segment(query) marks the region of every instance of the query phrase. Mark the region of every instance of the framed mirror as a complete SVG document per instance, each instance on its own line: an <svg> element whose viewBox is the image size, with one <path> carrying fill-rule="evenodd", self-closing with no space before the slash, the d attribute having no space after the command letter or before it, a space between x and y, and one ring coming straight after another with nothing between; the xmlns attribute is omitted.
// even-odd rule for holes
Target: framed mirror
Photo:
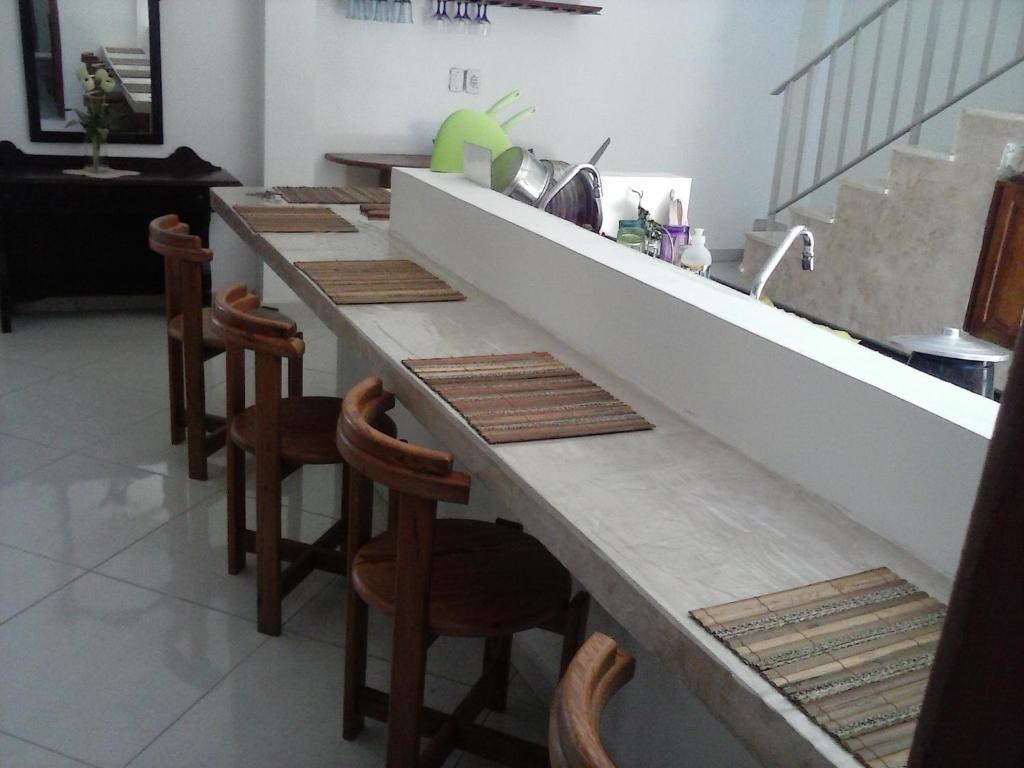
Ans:
<svg viewBox="0 0 1024 768"><path fill-rule="evenodd" d="M84 0L19 0L27 97L31 140L35 142L76 142L84 139L82 127L68 122L76 119L75 109L85 110L86 95L83 80L102 67L113 81L100 92L115 120L107 141L112 143L163 144L159 0L105 0L101 3Z"/></svg>

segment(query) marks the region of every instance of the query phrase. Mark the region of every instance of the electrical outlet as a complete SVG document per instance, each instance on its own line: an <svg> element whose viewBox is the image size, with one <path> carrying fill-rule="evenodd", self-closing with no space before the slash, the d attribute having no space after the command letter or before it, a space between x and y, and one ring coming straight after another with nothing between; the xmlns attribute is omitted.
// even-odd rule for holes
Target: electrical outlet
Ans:
<svg viewBox="0 0 1024 768"><path fill-rule="evenodd" d="M476 69L466 69L465 88L466 93L475 95L480 93L481 81L481 77L480 70Z"/></svg>
<svg viewBox="0 0 1024 768"><path fill-rule="evenodd" d="M450 92L455 93L463 92L465 88L465 70L454 67L450 69L449 76L449 82L448 87Z"/></svg>

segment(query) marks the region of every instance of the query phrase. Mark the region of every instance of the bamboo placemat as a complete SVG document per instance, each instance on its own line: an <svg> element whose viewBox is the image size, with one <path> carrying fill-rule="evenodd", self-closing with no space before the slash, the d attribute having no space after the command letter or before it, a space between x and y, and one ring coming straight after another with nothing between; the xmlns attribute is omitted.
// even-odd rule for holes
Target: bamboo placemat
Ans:
<svg viewBox="0 0 1024 768"><path fill-rule="evenodd" d="M946 610L945 606L885 567L837 579L690 612L694 619L765 678L867 767L875 768L901 768L905 766Z"/></svg>
<svg viewBox="0 0 1024 768"><path fill-rule="evenodd" d="M519 354L403 360L403 364L460 413L487 442L493 444L648 430L655 428L625 404L548 353L534 352Z"/></svg>
<svg viewBox="0 0 1024 768"><path fill-rule="evenodd" d="M314 204L355 204L370 203L385 204L390 203L391 195L388 189L380 187L289 187L285 186L273 189L289 203Z"/></svg>
<svg viewBox="0 0 1024 768"><path fill-rule="evenodd" d="M283 206L265 205L267 206L235 206L235 209L255 232L301 233L334 232L350 233L358 231L355 226L326 207L310 207L294 208Z"/></svg>
<svg viewBox="0 0 1024 768"><path fill-rule="evenodd" d="M460 301L465 299L464 295L414 262L406 260L364 260L360 261L329 261L295 262L296 266L308 276L337 304L405 303L424 302Z"/></svg>
<svg viewBox="0 0 1024 768"><path fill-rule="evenodd" d="M359 210L371 220L382 219L390 219L391 208L390 204L361 204Z"/></svg>

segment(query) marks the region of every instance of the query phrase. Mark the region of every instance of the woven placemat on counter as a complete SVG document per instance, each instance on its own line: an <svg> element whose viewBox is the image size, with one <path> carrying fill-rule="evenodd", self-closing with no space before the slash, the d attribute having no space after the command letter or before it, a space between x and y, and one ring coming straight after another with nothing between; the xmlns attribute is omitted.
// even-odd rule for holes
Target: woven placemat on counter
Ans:
<svg viewBox="0 0 1024 768"><path fill-rule="evenodd" d="M414 262L407 260L364 260L360 261L328 261L294 262L296 266L309 277L337 304L403 303L457 301L464 300L464 295Z"/></svg>
<svg viewBox="0 0 1024 768"><path fill-rule="evenodd" d="M548 353L534 353L404 360L403 364L460 413L488 443L495 444L648 430L655 428L625 404Z"/></svg>
<svg viewBox="0 0 1024 768"><path fill-rule="evenodd" d="M690 612L692 617L808 715L863 764L872 768L900 768L905 767L946 610L945 606L885 567L850 576Z"/></svg>
<svg viewBox="0 0 1024 768"><path fill-rule="evenodd" d="M326 207L290 207L278 205L254 206L233 206L239 214L256 233L323 233L332 232L349 233L358 231L355 226Z"/></svg>
<svg viewBox="0 0 1024 768"><path fill-rule="evenodd" d="M300 187L280 186L273 189L289 203L308 204L355 204L370 203L385 204L390 203L391 194L388 189L380 187L330 187L326 186L312 187Z"/></svg>

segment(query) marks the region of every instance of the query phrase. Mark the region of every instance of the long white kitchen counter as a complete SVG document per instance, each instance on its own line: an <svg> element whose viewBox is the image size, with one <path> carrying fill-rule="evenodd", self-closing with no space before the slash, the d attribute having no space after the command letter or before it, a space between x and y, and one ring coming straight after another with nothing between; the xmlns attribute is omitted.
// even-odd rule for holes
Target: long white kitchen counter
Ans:
<svg viewBox="0 0 1024 768"><path fill-rule="evenodd" d="M692 609L797 586L884 565L942 599L948 598L949 580L902 549L850 519L838 507L771 472L677 414L615 371L604 369L505 305L420 254L388 232L388 226L364 220L356 206L332 206L360 227L356 234L254 234L233 211L232 204L254 202L245 189L214 190L214 209L355 354L381 375L407 409L535 535L539 537L614 617L678 676L761 762L768 766L856 766L858 762L687 616ZM657 426L654 431L496 446L487 445L452 409L400 364L404 358L521 352L548 351L607 389ZM297 260L412 258L466 294L465 302L356 306L337 306L292 263Z"/></svg>

